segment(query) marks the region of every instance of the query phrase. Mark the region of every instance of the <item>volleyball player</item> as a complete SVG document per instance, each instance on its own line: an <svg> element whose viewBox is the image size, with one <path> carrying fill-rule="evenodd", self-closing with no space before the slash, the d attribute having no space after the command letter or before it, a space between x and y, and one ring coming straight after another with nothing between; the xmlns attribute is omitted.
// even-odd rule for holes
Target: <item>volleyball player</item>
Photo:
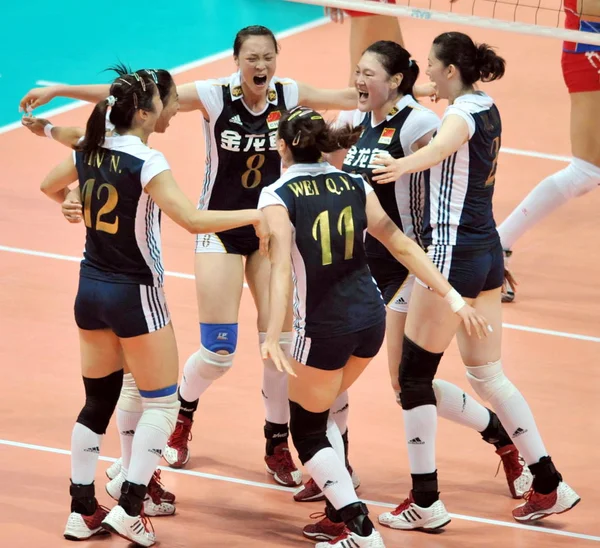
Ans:
<svg viewBox="0 0 600 548"><path fill-rule="evenodd" d="M204 118L207 166L199 204L200 209L237 209L256 206L261 188L275 181L280 176L280 160L275 147L275 135L282 112L301 103L317 108L348 109L354 106L357 97L354 89L322 90L275 76L278 45L272 32L265 27L253 26L238 31L232 52L239 70L230 77L189 83L178 86L181 110L201 112ZM190 459L188 442L199 397L216 380L231 369L236 351L238 334L238 314L245 276L257 307L259 342L263 340L267 324L269 263L258 255L256 238L251 230L241 229L199 236L196 241L195 271L200 323L200 349L187 360L179 391L181 409L176 428L163 455L172 467L183 467ZM276 370L271 361L265 360L262 392L265 406L266 468L278 483L291 486L301 484L301 474L292 460L287 441L288 437L289 404L287 398L287 377ZM29 92L20 103L23 108L34 108L58 95L94 101L106 94L107 86L59 86ZM291 310L287 327L282 336L282 345L289 347L291 339Z"/></svg>
<svg viewBox="0 0 600 548"><path fill-rule="evenodd" d="M561 67L570 98L570 135L572 158L567 167L551 175L538 184L501 224L498 229L504 250L507 273L503 295L503 302L513 302L515 293L515 283L508 269L508 261L514 245L521 236L548 215L573 198L581 196L597 188L600 183L600 83L600 46L566 41L563 46ZM600 3L589 0L564 0L565 28L573 30L594 33L600 32Z"/></svg>
<svg viewBox="0 0 600 548"><path fill-rule="evenodd" d="M357 111L341 113L337 123L363 127L363 132L358 141L348 152L342 165L343 171L360 174L369 182L376 167L371 161L378 153L386 153L395 158L406 157L429 143L435 131L439 130L439 119L435 113L419 104L412 95L412 89L419 73L419 67L406 50L394 42L380 41L369 46L356 67L355 84L360 95ZM484 440L495 445L497 454L501 457L509 489L513 498L521 498L531 485L532 477L527 467L522 464L517 450L495 414L484 407L458 387L445 381L435 380L434 385L438 415L469 427L481 433ZM367 234L365 238L365 247L369 267L384 298L387 307L386 328L387 357L392 386L400 403L400 389L398 381L398 370L402 354L402 342L414 277L377 239ZM402 175L395 183L384 185L373 185L374 191L387 214L406 235L421 245L421 235L423 219L425 178L430 177L428 172ZM324 516L322 520L305 528L304 533L311 538L333 538L338 528ZM298 502L317 500L323 496L313 480L309 480L294 497ZM342 433L347 435L346 425L339 420L341 413L334 413L344 404L348 408L348 396L344 392L332 406L332 415ZM344 441L347 459L347 436Z"/></svg>
<svg viewBox="0 0 600 548"><path fill-rule="evenodd" d="M132 443L136 428L143 411L142 400L132 375L124 363L123 385L116 409L116 420L119 433L122 456L105 471L110 481L106 484L106 490L113 499L119 500L122 484L125 480L131 456ZM143 69L136 74L151 78L157 87L163 107L154 129L156 133L166 132L172 118L177 112L179 107L176 87L171 75L168 71L161 69L154 70ZM157 469L148 485L148 491L143 507L145 516L169 516L175 513L175 495L162 487L160 470ZM74 148L85 133L84 129L77 127L55 127L47 120L25 116L22 121L23 125L38 136L46 136L70 148ZM65 198L62 205L63 215L72 223L83 221L80 188L76 186ZM127 67L120 65L112 68L120 77L132 72ZM107 119L107 129L111 129L112 125Z"/></svg>
<svg viewBox="0 0 600 548"><path fill-rule="evenodd" d="M531 411L523 396L504 374L501 361L502 313L500 291L503 279L503 261L502 250L492 211L492 200L502 127L499 112L492 98L474 87L479 80L486 82L503 77L505 61L485 44L476 46L468 35L456 32L440 34L434 41L429 56L427 73L438 89L439 97L448 99L449 105L445 111L439 131L427 146L404 158L377 157L373 162L382 165L373 171L375 184L393 184L403 175L430 169L429 181L426 186L423 242L434 263L461 295L489 320L494 331L483 341L466 336L458 321L448 313L443 302L423 283L415 283L406 323L399 377L400 393L413 487L408 498L393 511L379 516L380 523L399 529L437 529L447 524L451 519L439 497L435 453L435 437L437 424L436 401L433 380L443 354L455 334L470 384L481 398L491 404L534 476L532 487L525 496L526 502L513 510L513 517L519 521L532 521L571 509L581 499L563 480L543 443Z"/></svg>
<svg viewBox="0 0 600 548"><path fill-rule="evenodd" d="M331 521L344 523L346 528L338 538L326 543L318 543L317 547L384 547L383 540L369 519L367 507L357 498L350 475L344 464L343 445L340 432L328 411L340 392L348 389L380 349L385 334L385 309L383 301L369 270L363 245L363 235L366 229L387 246L394 256L434 288L436 294L445 297L467 329L484 337L487 324L447 282L415 242L405 236L384 212L371 188L361 176L345 173L320 160L322 154L348 147L357 141L362 129L348 127L335 130L326 124L320 114L308 108L298 107L285 116L280 124L277 145L287 172L275 183L262 191L258 207L263 209L272 229L271 249L270 308L267 336L262 348L264 358L270 357L280 371L290 371L289 390L292 438L301 461L327 497L327 511ZM279 344L290 295L289 276L294 278L294 335L291 365Z"/></svg>
<svg viewBox="0 0 600 548"><path fill-rule="evenodd" d="M160 235L160 210L192 233L221 230L252 224L261 240L261 252L267 252L269 232L263 215L255 210L199 212L179 189L162 154L149 148L146 143L154 129L163 107L156 86L150 77L133 74L119 77L110 87L110 95L96 105L88 121L84 138L73 155L52 170L42 183L42 191L55 201L62 202L70 184L79 179L86 230L86 241L74 311L79 333L86 400L72 433L71 511L64 534L66 538L76 540L88 538L107 529L143 546L153 546L155 538L142 511L148 483L155 471L167 439L174 429L180 404L177 398L178 359L175 338L163 289L164 270L162 265ZM143 411L133 438L131 461L118 504L110 512L99 506L95 497L94 479L101 441L121 393L124 361L128 366L142 395ZM116 127L111 137L106 137L106 114L110 107L109 121Z"/></svg>

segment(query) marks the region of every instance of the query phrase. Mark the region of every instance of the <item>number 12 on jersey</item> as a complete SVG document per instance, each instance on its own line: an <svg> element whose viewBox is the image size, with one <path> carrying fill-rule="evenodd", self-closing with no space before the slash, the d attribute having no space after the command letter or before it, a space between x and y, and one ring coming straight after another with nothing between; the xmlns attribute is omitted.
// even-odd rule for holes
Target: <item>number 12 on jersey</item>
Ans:
<svg viewBox="0 0 600 548"><path fill-rule="evenodd" d="M312 231L313 239L321 243L322 266L331 265L333 261L329 211L324 209L316 218L313 224ZM338 218L337 227L337 232L345 238L344 260L352 259L353 255L354 239L354 224L351 206L346 206L341 212Z"/></svg>

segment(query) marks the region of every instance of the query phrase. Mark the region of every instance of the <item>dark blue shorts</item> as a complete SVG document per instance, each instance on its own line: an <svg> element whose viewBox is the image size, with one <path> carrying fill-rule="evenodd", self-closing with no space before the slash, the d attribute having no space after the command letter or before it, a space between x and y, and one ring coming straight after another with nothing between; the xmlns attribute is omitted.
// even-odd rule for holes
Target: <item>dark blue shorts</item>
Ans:
<svg viewBox="0 0 600 548"><path fill-rule="evenodd" d="M156 331L167 325L171 321L166 302L163 288L135 284L108 282L80 276L79 285L74 307L75 320L78 327L85 330L111 329L119 338L126 338L138 336Z"/></svg>
<svg viewBox="0 0 600 548"><path fill-rule="evenodd" d="M338 370L344 367L351 356L362 358L372 358L377 355L383 343L385 332L385 321L376 325L354 333L330 337L316 338L304 337L295 332L292 344L292 357L298 362L308 366L323 370Z"/></svg>
<svg viewBox="0 0 600 548"><path fill-rule="evenodd" d="M476 250L463 249L453 246L429 246L427 254L448 281L464 298L476 298L481 292L498 288L502 286L504 278L504 258L501 244L499 242L488 248Z"/></svg>

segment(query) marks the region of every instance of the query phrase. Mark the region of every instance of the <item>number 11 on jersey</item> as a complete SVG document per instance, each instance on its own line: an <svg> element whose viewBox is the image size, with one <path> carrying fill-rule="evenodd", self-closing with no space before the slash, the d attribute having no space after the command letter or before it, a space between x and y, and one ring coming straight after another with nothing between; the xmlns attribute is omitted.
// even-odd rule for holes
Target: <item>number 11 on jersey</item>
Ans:
<svg viewBox="0 0 600 548"><path fill-rule="evenodd" d="M312 231L313 239L321 243L322 266L331 265L333 260L331 241L331 236L329 215L329 211L323 210L316 218L313 224ZM344 260L352 259L353 255L354 237L354 224L351 206L346 206L341 212L338 218L337 227L337 232L345 237Z"/></svg>

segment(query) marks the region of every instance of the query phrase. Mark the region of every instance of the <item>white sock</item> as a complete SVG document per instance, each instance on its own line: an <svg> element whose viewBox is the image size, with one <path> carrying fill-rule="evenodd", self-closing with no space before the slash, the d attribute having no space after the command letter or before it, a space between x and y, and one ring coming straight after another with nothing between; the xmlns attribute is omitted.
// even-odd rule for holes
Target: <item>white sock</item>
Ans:
<svg viewBox="0 0 600 548"><path fill-rule="evenodd" d="M489 402L513 442L528 465L539 462L540 458L548 455L530 408L522 394L504 374L501 360L481 366L467 367L467 377L479 394Z"/></svg>
<svg viewBox="0 0 600 548"><path fill-rule="evenodd" d="M580 196L595 189L600 183L600 167L599 167L574 157L570 164L564 169L549 176L537 185L498 228L503 248L509 250L522 235L548 215L573 198Z"/></svg>
<svg viewBox="0 0 600 548"><path fill-rule="evenodd" d="M265 417L267 421L276 424L288 424L290 419L290 411L288 395L288 374L277 370L271 359L263 360L263 376L262 393L265 410ZM292 338L292 333L282 333L280 339L280 346L288 357L290 354ZM263 343L266 337L266 333L259 333L259 345Z"/></svg>
<svg viewBox="0 0 600 548"><path fill-rule="evenodd" d="M359 501L353 486L352 479L344 464L344 461L340 459L333 448L324 448L314 455L309 461L304 464L305 468L330 502L334 508L338 510Z"/></svg>
<svg viewBox="0 0 600 548"><path fill-rule="evenodd" d="M117 403L116 418L116 422L120 437L122 467L122 472L126 477L130 462L133 439L137 425L143 413L143 408L142 399L132 374L128 373L123 376L123 382L119 399Z"/></svg>
<svg viewBox="0 0 600 548"><path fill-rule="evenodd" d="M435 405L423 405L409 410L403 410L404 424L411 474L424 474L436 472L435 443L437 427L437 410Z"/></svg>
<svg viewBox="0 0 600 548"><path fill-rule="evenodd" d="M326 434L329 441L336 454L341 461L345 463L345 453L343 439L338 426L336 422L332 417L330 412L328 419L327 426L327 430Z"/></svg>
<svg viewBox="0 0 600 548"><path fill-rule="evenodd" d="M121 454L122 464L121 468L123 473L126 477L128 471L131 459L133 440L137 426L142 415L142 412L133 412L117 408L116 417L116 421L120 437Z"/></svg>
<svg viewBox="0 0 600 548"><path fill-rule="evenodd" d="M349 401L348 390L339 395L333 404L330 410L330 415L335 421L342 436L347 430L347 426L349 411Z"/></svg>
<svg viewBox="0 0 600 548"><path fill-rule="evenodd" d="M95 433L86 426L76 422L73 428L71 444L71 479L74 484L89 485L94 481L101 443L103 436Z"/></svg>
<svg viewBox="0 0 600 548"><path fill-rule="evenodd" d="M155 471L161 458L168 439L175 427L180 405L175 392L165 396L151 397L144 398L144 411L138 425L133 441L131 461L126 480L132 483L147 486Z"/></svg>
<svg viewBox="0 0 600 548"><path fill-rule="evenodd" d="M502 424L507 431L521 455L528 465L537 463L543 457L548 455L530 408L522 394L518 390L505 401L500 404L491 403Z"/></svg>
<svg viewBox="0 0 600 548"><path fill-rule="evenodd" d="M438 416L468 427L481 433L486 429L490 421L490 413L486 408L457 386L443 380L436 379L433 383L437 404L437 410Z"/></svg>

